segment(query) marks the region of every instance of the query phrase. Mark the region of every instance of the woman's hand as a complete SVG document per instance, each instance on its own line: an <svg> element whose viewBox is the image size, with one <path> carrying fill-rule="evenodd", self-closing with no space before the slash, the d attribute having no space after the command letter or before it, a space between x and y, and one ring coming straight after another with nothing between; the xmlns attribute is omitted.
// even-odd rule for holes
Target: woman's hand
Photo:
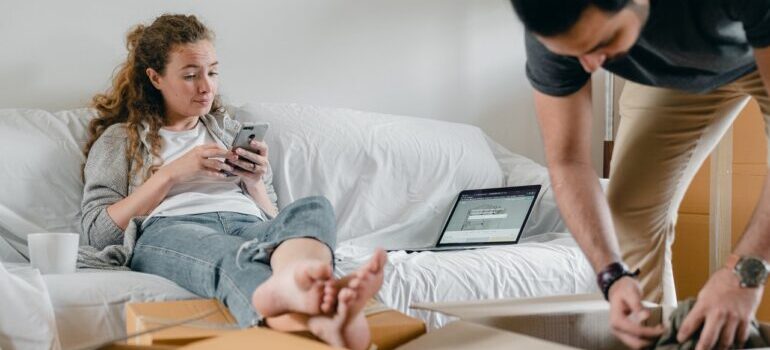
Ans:
<svg viewBox="0 0 770 350"><path fill-rule="evenodd" d="M177 183L187 181L196 176L205 176L223 178L227 176L222 171L233 172L233 167L227 164L222 160L212 158L225 158L231 153L227 150L222 148L215 144L207 144L195 147L179 158L162 167L158 172L167 175L173 183Z"/></svg>
<svg viewBox="0 0 770 350"><path fill-rule="evenodd" d="M229 172L240 177L245 184L249 187L253 186L261 181L269 166L268 155L268 147L265 142L257 141L251 141L251 146L256 152L240 148L236 148L234 153L230 153L227 158L229 164L234 166L235 169Z"/></svg>

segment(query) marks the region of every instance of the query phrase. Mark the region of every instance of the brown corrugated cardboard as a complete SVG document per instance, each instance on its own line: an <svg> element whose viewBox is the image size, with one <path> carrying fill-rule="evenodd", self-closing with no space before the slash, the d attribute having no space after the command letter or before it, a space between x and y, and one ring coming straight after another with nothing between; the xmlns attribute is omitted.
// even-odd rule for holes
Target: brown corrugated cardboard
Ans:
<svg viewBox="0 0 770 350"><path fill-rule="evenodd" d="M273 349L278 350L332 350L334 348L320 342L291 334L271 330L263 328L251 328L245 330L193 343L181 348L184 350L220 350L224 349L231 350Z"/></svg>
<svg viewBox="0 0 770 350"><path fill-rule="evenodd" d="M114 343L98 348L101 350L175 350L179 349L179 346L173 345L132 345L120 343Z"/></svg>
<svg viewBox="0 0 770 350"><path fill-rule="evenodd" d="M182 345L209 338L224 335L237 330L236 322L229 312L219 301L211 299L200 299L196 300L127 304L126 317L127 330L129 334L135 333L199 316L206 316L201 319L183 326L177 326L136 337L130 339L129 344L154 345ZM371 300L364 311L370 328L373 343L380 350L390 350L415 338L425 333L425 325L421 320L410 317ZM314 338L307 331L292 332L292 335L308 338ZM250 337L264 337L269 333L251 332Z"/></svg>
<svg viewBox="0 0 770 350"><path fill-rule="evenodd" d="M400 350L442 349L447 350L488 349L492 350L499 349L536 349L559 350L575 350L576 348L550 342L526 335L511 332L465 321L456 321L438 330L433 331L398 348Z"/></svg>
<svg viewBox="0 0 770 350"><path fill-rule="evenodd" d="M598 294L551 297L512 299L506 299L472 302L421 304L413 305L413 308L437 311L458 317L465 321L534 337L579 348L592 349L617 349L623 345L609 333L609 304ZM650 318L659 318L660 308L651 308L658 315Z"/></svg>
<svg viewBox="0 0 770 350"><path fill-rule="evenodd" d="M186 319L204 317L190 323L165 329L128 339L128 343L132 345L184 345L195 341L220 335L238 330L234 319L226 308L219 301L207 299L196 299L168 302L132 303L126 304L126 326L127 334L132 334L172 324Z"/></svg>
<svg viewBox="0 0 770 350"><path fill-rule="evenodd" d="M372 339L372 343L376 345L378 350L389 350L394 349L398 346L418 337L426 332L426 326L420 319L413 318L391 309L378 312L368 313L366 317L369 325Z"/></svg>
<svg viewBox="0 0 770 350"><path fill-rule="evenodd" d="M536 298L450 303L416 304L412 308L441 312L462 319L441 329L429 333L399 348L408 350L424 348L437 349L489 349L534 348L546 350L569 349L626 349L624 345L614 337L609 326L609 305L600 294L589 294ZM650 326L659 324L671 309L647 303L646 308L651 311L651 317L644 323ZM770 325L761 324L762 335L770 334Z"/></svg>

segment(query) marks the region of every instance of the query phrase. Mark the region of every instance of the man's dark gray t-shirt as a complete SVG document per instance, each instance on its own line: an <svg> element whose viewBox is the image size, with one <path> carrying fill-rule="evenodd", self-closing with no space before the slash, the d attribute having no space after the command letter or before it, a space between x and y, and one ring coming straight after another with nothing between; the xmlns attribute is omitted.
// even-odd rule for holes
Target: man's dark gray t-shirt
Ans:
<svg viewBox="0 0 770 350"><path fill-rule="evenodd" d="M697 93L707 92L733 81L756 70L753 48L770 47L770 0L650 0L650 15L638 40L625 56L605 64L603 68L629 80L645 85L676 89ZM575 92L585 85L590 77L575 57L561 56L550 52L529 32L525 39L527 54L526 74L534 88L543 93L555 96L565 96Z"/></svg>

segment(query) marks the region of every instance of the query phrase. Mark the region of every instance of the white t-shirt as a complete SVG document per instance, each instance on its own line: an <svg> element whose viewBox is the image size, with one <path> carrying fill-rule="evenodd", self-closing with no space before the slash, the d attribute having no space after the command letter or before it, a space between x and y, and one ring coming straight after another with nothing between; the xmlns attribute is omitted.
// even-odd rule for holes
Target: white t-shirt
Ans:
<svg viewBox="0 0 770 350"><path fill-rule="evenodd" d="M169 191L165 199L150 213L149 217L160 216L174 216L196 214L212 212L233 212L254 215L266 220L265 216L252 199L240 186L240 178L236 176L225 178L216 178L204 175L198 175L187 181L175 184ZM165 166L182 156L195 147L201 145L215 143L219 144L221 148L226 148L222 143L212 137L202 122L199 121L196 127L190 130L180 131L172 131L161 128L159 133L162 140L161 157Z"/></svg>

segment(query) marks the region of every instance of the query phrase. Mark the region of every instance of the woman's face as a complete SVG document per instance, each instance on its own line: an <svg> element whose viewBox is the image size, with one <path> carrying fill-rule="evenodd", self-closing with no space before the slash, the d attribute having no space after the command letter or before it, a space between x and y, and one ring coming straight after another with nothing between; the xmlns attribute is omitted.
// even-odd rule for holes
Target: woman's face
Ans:
<svg viewBox="0 0 770 350"><path fill-rule="evenodd" d="M147 73L154 86L161 91L164 101L167 121L175 121L180 119L204 115L210 111L218 86L218 63L213 45L209 40L202 40L198 42L174 46L171 51L168 63L162 76L151 68L147 68Z"/></svg>

